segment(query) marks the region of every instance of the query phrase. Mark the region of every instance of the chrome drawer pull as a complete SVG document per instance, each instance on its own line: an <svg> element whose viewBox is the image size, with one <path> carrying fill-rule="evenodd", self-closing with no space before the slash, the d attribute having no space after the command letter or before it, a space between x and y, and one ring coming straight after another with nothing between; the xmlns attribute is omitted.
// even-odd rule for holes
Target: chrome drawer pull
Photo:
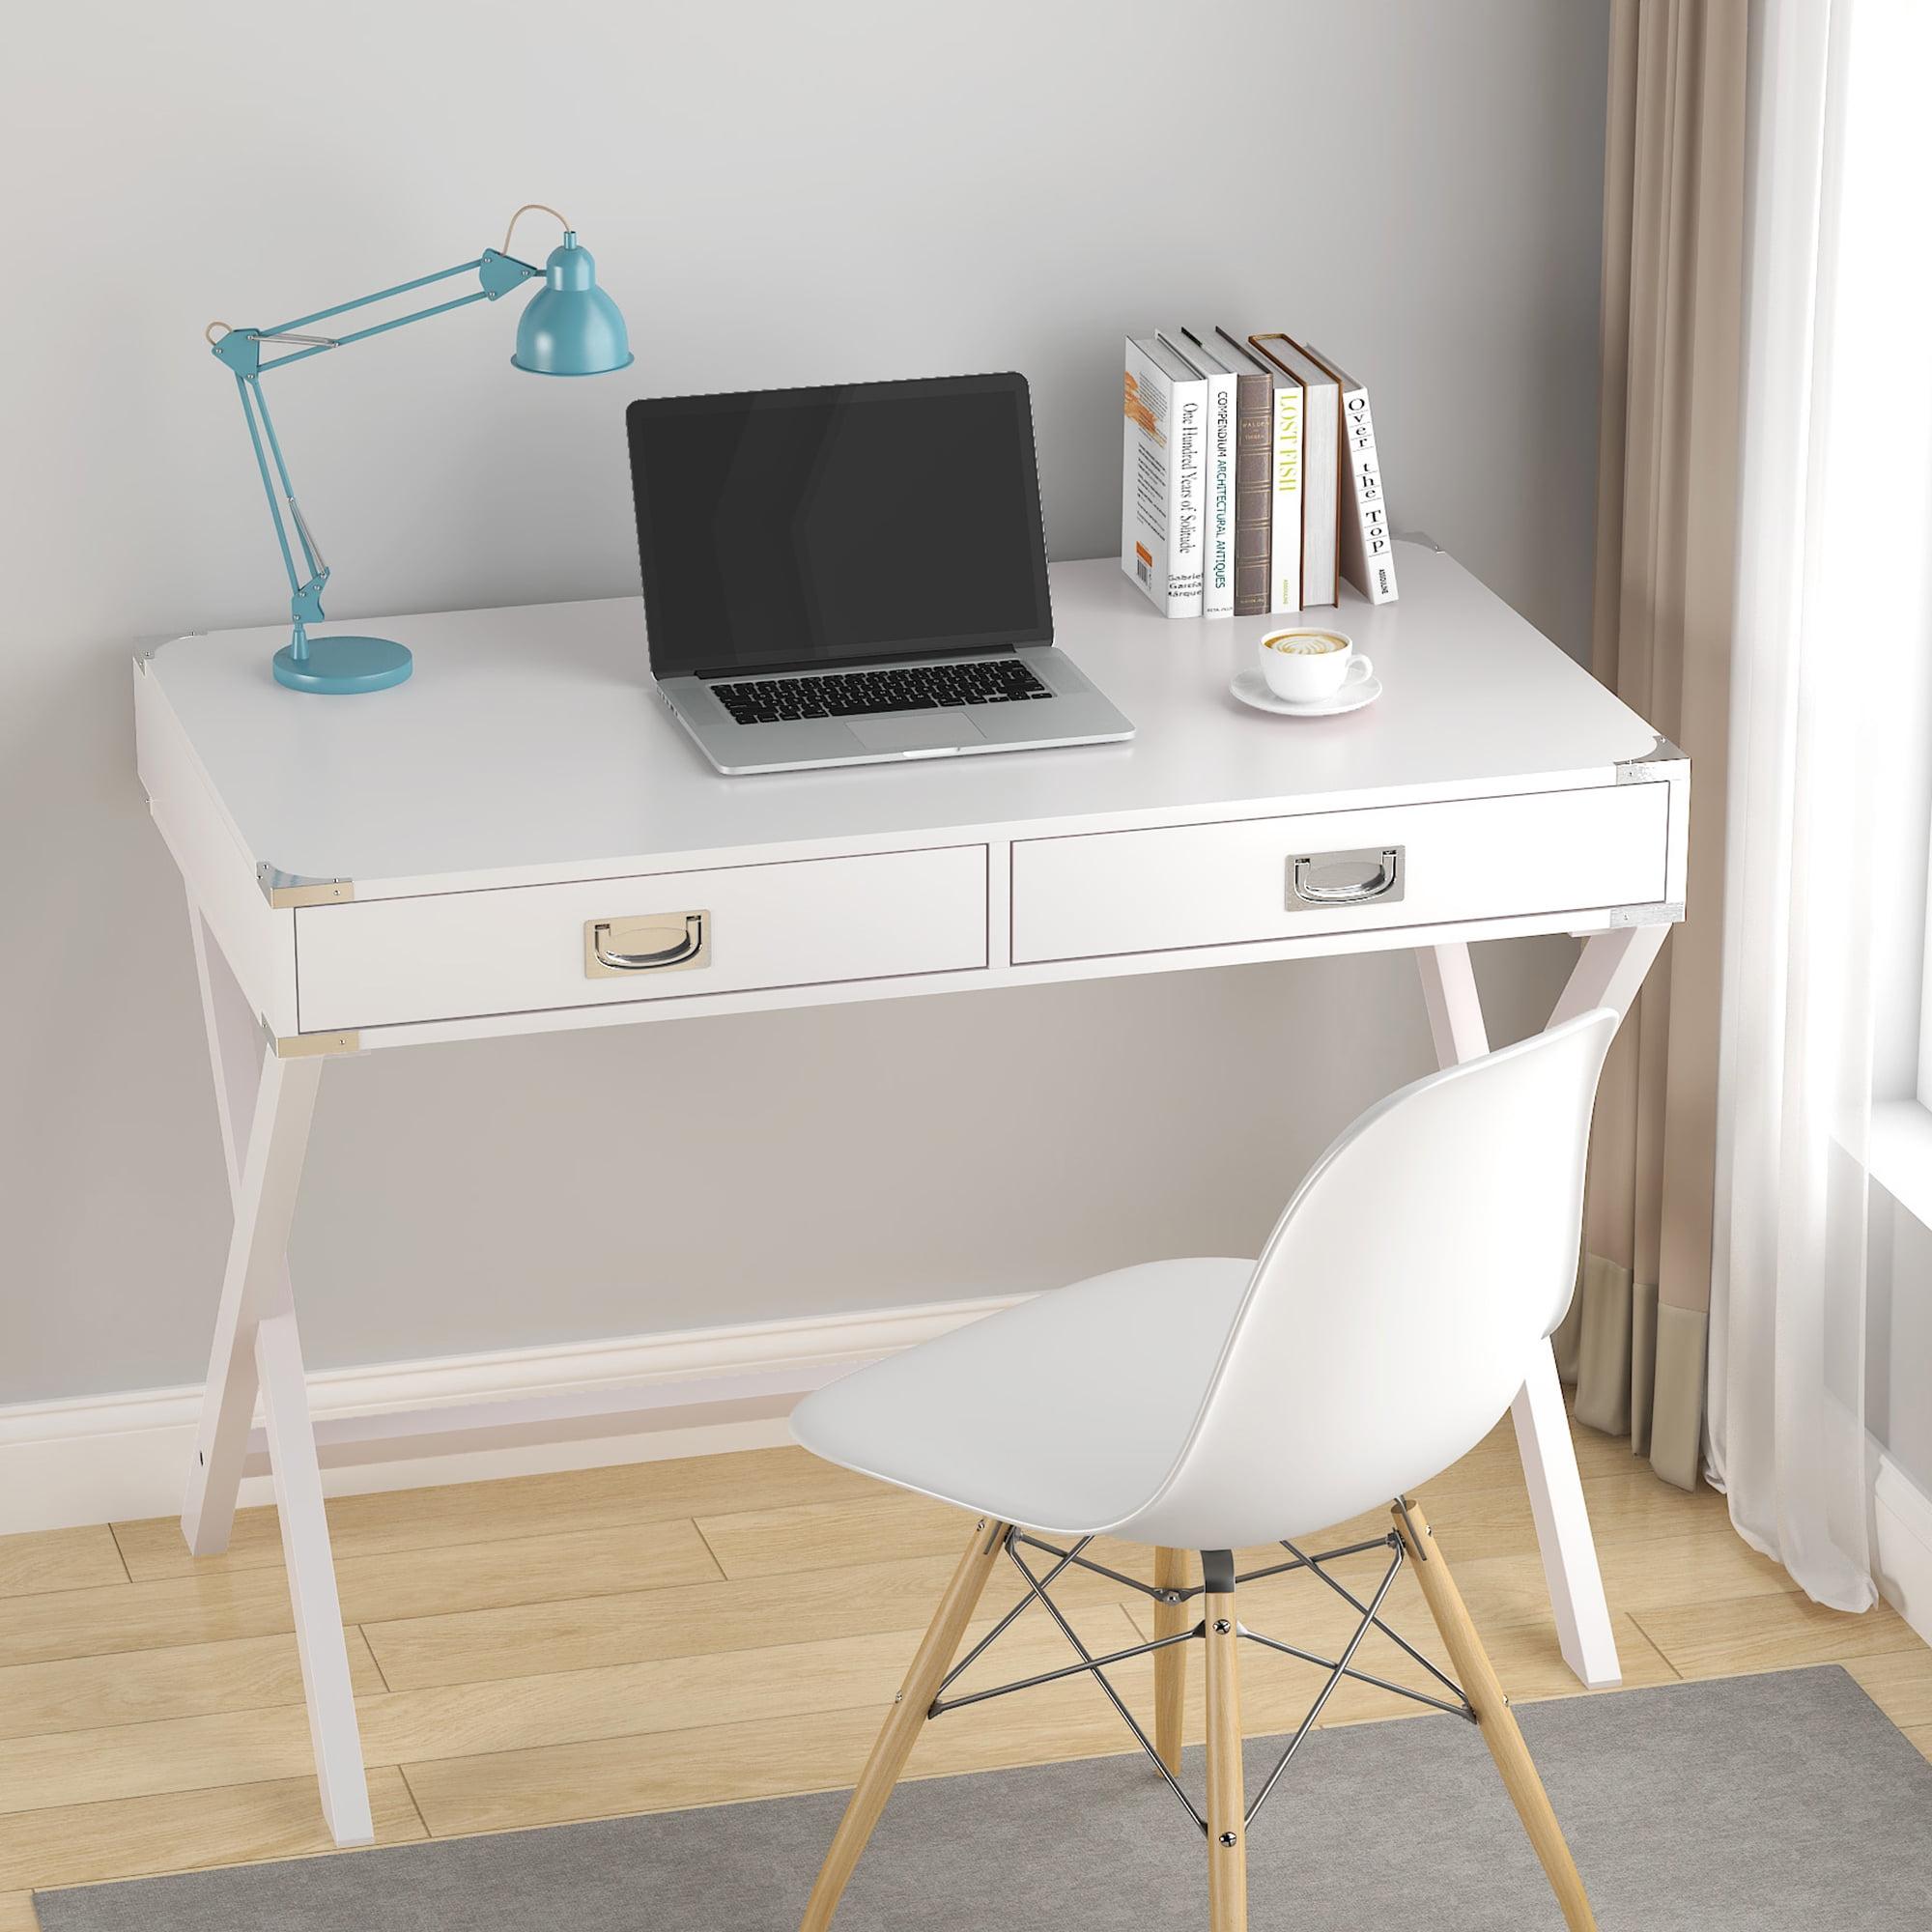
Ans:
<svg viewBox="0 0 1932 1932"><path fill-rule="evenodd" d="M609 923L597 923L593 927L597 960L603 965L615 971L640 971L674 966L694 958L702 949L704 941L703 914L696 912L685 917L685 937L668 948L653 952L634 953L610 952L608 946L611 928Z"/></svg>
<svg viewBox="0 0 1932 1932"><path fill-rule="evenodd" d="M1291 861L1287 909L1357 905L1380 901L1400 901L1404 895L1404 846L1365 848L1295 857Z"/></svg>
<svg viewBox="0 0 1932 1932"><path fill-rule="evenodd" d="M655 915L622 920L588 922L585 930L585 971L587 977L612 977L635 973L694 967L708 963L707 912L700 910L678 915ZM615 950L615 945L674 930L681 918L683 934L667 948L635 952Z"/></svg>

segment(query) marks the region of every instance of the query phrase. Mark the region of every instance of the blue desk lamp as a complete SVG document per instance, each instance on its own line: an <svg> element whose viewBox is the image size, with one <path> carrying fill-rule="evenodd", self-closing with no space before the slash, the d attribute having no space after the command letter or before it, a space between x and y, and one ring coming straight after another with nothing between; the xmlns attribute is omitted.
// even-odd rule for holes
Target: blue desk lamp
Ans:
<svg viewBox="0 0 1932 1932"><path fill-rule="evenodd" d="M297 691L324 694L364 693L399 684L412 674L412 653L399 641L360 636L308 637L307 625L325 620L320 599L330 573L298 504L260 384L262 374L479 300L496 300L528 279L545 277L520 320L512 366L532 374L581 377L614 372L633 363L624 322L615 302L596 283L594 260L558 211L529 203L513 214L502 250L489 250L474 260L267 328L238 328L211 322L206 332L213 354L235 376L291 587L292 639L272 659L275 680ZM339 336L302 333L309 326L474 270L481 286L469 294ZM529 212L549 213L565 228L563 241L542 270L508 254L517 220ZM295 343L294 351L262 360L262 345ZM308 574L303 580L290 542L290 521Z"/></svg>

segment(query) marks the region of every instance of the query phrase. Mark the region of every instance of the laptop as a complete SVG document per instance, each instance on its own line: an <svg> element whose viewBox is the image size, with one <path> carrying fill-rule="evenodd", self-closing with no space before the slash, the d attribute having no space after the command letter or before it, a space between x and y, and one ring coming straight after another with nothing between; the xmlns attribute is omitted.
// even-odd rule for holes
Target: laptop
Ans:
<svg viewBox="0 0 1932 1932"><path fill-rule="evenodd" d="M636 401L627 413L650 663L660 695L719 772L732 775L1109 742L1131 738L1134 728L1054 643L1028 386L1017 373Z"/></svg>

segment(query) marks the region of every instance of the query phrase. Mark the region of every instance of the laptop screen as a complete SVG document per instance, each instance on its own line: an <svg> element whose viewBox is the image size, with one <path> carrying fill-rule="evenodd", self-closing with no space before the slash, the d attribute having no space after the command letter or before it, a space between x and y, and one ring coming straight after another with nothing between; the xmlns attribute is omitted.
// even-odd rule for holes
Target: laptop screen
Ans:
<svg viewBox="0 0 1932 1932"><path fill-rule="evenodd" d="M652 668L657 677L871 660L1052 639L1028 384L1010 374L633 402L627 419Z"/></svg>

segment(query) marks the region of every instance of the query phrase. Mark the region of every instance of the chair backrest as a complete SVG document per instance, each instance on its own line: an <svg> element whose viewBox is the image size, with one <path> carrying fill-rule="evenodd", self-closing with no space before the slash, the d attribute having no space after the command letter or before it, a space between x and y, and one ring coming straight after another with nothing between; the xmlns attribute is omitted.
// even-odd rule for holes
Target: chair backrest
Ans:
<svg viewBox="0 0 1932 1932"><path fill-rule="evenodd" d="M1536 1348L1560 1321L1575 1292L1587 1141L1598 1079L1620 1016L1600 1008L1520 1043L1421 1079L1368 1111L1338 1138L1300 1182L1263 1252L1188 1439L1164 1485L1128 1533L1149 1541L1225 1548L1308 1533L1344 1520L1429 1479L1471 1449L1510 1405Z"/></svg>

